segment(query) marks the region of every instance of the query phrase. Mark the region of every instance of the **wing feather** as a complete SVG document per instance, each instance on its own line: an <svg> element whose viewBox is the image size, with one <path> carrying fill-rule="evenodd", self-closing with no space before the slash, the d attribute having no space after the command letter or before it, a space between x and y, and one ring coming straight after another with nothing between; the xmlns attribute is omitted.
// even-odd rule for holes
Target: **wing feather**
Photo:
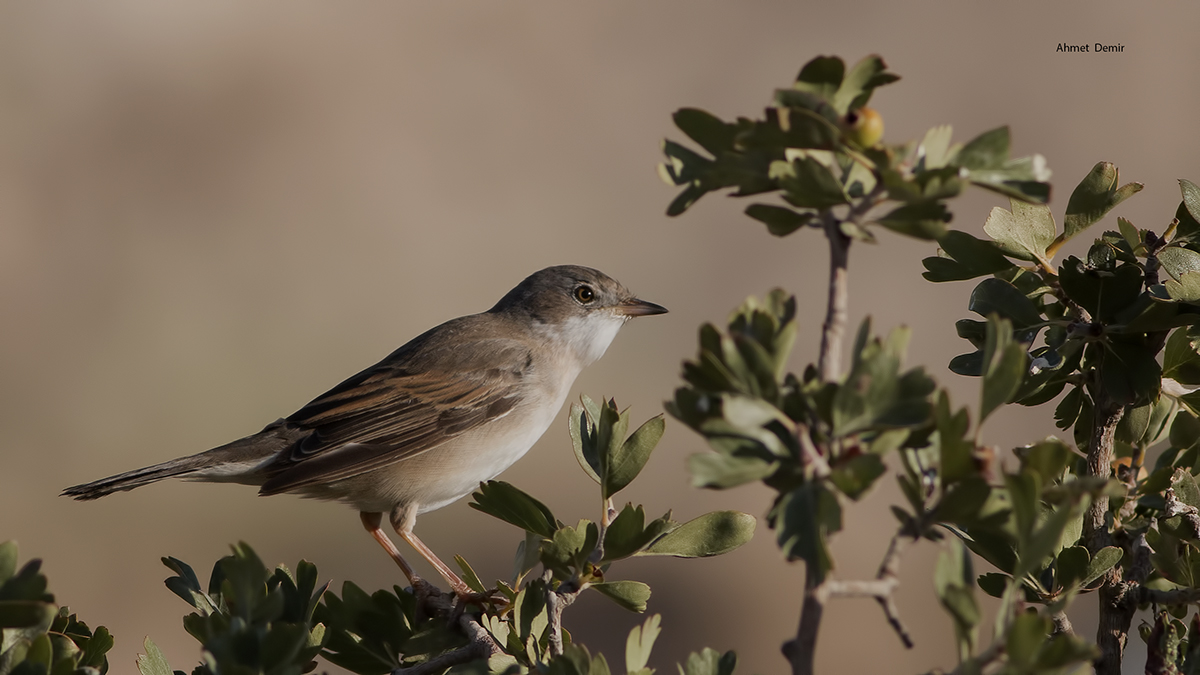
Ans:
<svg viewBox="0 0 1200 675"><path fill-rule="evenodd" d="M533 361L528 346L518 341L489 339L459 346L454 370L447 369L444 355L397 353L342 383L289 416L282 423L308 431L266 468L269 477L261 487L261 494L274 494L350 477L432 450L453 438L506 415L522 401ZM464 369L462 354L472 355Z"/></svg>

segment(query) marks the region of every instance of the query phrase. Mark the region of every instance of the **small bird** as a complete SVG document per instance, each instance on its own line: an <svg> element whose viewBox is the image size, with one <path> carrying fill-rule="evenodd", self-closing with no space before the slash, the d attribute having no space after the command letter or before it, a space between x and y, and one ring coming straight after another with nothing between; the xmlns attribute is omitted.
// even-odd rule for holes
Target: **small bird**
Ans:
<svg viewBox="0 0 1200 675"><path fill-rule="evenodd" d="M601 357L623 324L632 317L666 313L665 307L638 299L620 283L593 268L569 265L546 268L527 277L486 312L452 319L416 337L374 365L342 382L289 416L267 425L262 431L214 449L65 489L62 494L86 501L173 477L208 482L229 482L260 486L260 496L286 493L346 503L358 509L364 527L387 550L415 588L422 583L380 526L385 512L396 532L439 571L459 597L471 597L471 589L412 532L417 516L454 502L515 463L540 438L561 408L580 370Z"/></svg>

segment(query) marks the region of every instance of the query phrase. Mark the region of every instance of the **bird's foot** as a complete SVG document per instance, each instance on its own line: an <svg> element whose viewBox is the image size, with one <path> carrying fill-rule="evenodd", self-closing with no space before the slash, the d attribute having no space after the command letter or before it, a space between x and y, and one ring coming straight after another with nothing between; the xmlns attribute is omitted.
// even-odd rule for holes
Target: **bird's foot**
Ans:
<svg viewBox="0 0 1200 675"><path fill-rule="evenodd" d="M481 607L503 608L509 604L508 598L498 589L493 589L485 593L478 592L463 584L463 586L453 588L459 605L475 605Z"/></svg>
<svg viewBox="0 0 1200 675"><path fill-rule="evenodd" d="M414 575L410 582L410 589L416 600L416 607L418 614L418 621L423 616L429 617L443 615L451 609L453 603L442 590L435 585L421 578Z"/></svg>

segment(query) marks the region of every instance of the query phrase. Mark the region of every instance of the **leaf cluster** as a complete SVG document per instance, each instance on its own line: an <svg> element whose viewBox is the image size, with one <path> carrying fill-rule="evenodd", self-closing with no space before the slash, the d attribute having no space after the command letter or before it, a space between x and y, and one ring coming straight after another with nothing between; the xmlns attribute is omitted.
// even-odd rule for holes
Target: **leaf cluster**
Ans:
<svg viewBox="0 0 1200 675"><path fill-rule="evenodd" d="M1005 126L985 133L966 143L952 143L950 126L932 128L921 141L902 145L877 144L863 148L853 122L877 88L899 80L878 55L867 56L848 69L838 57L817 57L804 66L791 87L778 90L761 119L740 118L728 123L701 109L685 108L674 113L674 124L705 152L698 152L669 139L662 144L666 160L660 167L660 175L668 184L685 187L667 208L668 215L678 216L708 192L732 188L732 196L740 197L778 192L785 204L756 203L746 208L746 215L765 224L772 235L785 236L805 226L821 227L829 224L828 214L842 206L853 215L836 223L843 234L856 240L873 241L872 224L920 239L935 239L944 235L951 216L945 204L972 184L1026 201L1044 202L1049 198L1048 171L1041 156L1011 159L1009 131ZM884 202L892 202L887 212L867 213Z"/></svg>
<svg viewBox="0 0 1200 675"><path fill-rule="evenodd" d="M545 591L575 593L591 587L628 610L644 612L651 589L642 582L606 578L613 562L639 556L707 557L729 552L752 538L756 519L736 511L715 511L682 523L673 520L671 511L658 518L648 519L643 506L627 503L617 512L611 498L639 475L664 432L663 416L653 417L627 436L629 412L619 410L614 399L598 403L584 395L580 404L572 404L569 429L575 454L583 471L600 487L601 515L599 522L584 519L571 526L559 520L544 503L502 480L485 482L473 496L472 507L525 530L527 537L518 550L514 586L540 562L548 574Z"/></svg>
<svg viewBox="0 0 1200 675"><path fill-rule="evenodd" d="M192 670L192 675L299 675L315 667L314 659L321 651L327 637L325 624L313 621L313 614L328 585L317 587L317 569L310 563L301 560L295 574L282 565L272 571L267 568L249 545L241 543L233 547L232 554L217 560L205 591L191 566L175 558L167 557L161 561L176 574L165 581L166 586L196 610L184 618L184 629L202 645L201 663ZM142 675L173 675L184 671L173 671L147 637L147 654L137 662Z"/></svg>
<svg viewBox="0 0 1200 675"><path fill-rule="evenodd" d="M41 561L34 558L18 568L18 547L14 541L0 542L0 675L102 675L108 671L107 653L113 645L113 639L106 628L99 626L94 632L66 607L57 606L53 595L47 592L48 580L40 571Z"/></svg>
<svg viewBox="0 0 1200 675"><path fill-rule="evenodd" d="M1182 579L1191 573L1190 539L1167 540L1147 528L1167 514L1166 492L1183 466L1200 472L1200 423L1194 414L1200 339L1191 302L1200 303L1197 231L1200 191L1185 180L1176 220L1160 235L1119 220L1119 231L1106 233L1083 260L1070 257L1057 269L1052 260L1059 249L1142 187L1121 182L1112 164L1098 164L1070 196L1061 232L1047 208L1049 172L1040 156L1012 159L1008 128L993 129L964 144L952 143L950 127L936 127L911 144L862 146L848 119L868 101L874 88L896 79L872 56L846 71L840 60L822 57L806 64L792 89L779 91L763 119L727 123L699 110L680 110L675 122L708 156L667 141L662 175L684 189L667 210L677 216L707 192L733 187L733 197L778 191L786 205L754 204L745 211L779 237L809 225L825 230L837 265L837 238L873 242L872 224L940 243L939 255L924 262L931 282L986 277L971 294L969 306L981 319L958 321L957 331L974 349L950 361L951 371L982 378L977 425L921 370L902 367L908 329L873 338L868 321L857 332L849 374L826 381L811 364L798 377L785 367L795 330L795 302L780 290L741 305L724 328L701 326L697 358L684 364L683 382L666 409L705 438L713 452L691 457L694 484L718 490L760 480L776 493L768 520L786 557L806 561L809 589L823 585L834 567L828 541L842 528L843 506L860 498L885 472L885 457L897 456L905 504L894 506L899 539L949 540L934 577L937 596L953 620L962 668L969 673L1001 662L1001 672L1059 672L1095 657L1093 646L1075 636L1054 634L1050 618L1128 561L1119 546L1092 546L1082 538L1084 513L1094 501L1111 505L1111 518L1132 537L1145 534L1175 552L1154 562ZM980 426L1005 404L1041 405L1067 391L1055 414L1080 449L1088 446L1097 409L1124 419L1115 431L1119 453L1130 458L1116 479L1088 475L1075 447L1054 437L1017 449L1020 467L1008 471L995 450L980 443ZM1010 209L994 209L985 227L989 240L947 229L948 201L973 184L1010 197ZM991 648L979 651L976 585L1003 599ZM1172 445L1148 479L1136 480L1146 448L1172 436ZM1200 535L1200 519L1185 519L1168 535ZM999 569L976 579L968 550ZM885 560L880 579L893 572ZM1026 601L1042 608L1023 612ZM1161 367L1155 358L1167 346Z"/></svg>

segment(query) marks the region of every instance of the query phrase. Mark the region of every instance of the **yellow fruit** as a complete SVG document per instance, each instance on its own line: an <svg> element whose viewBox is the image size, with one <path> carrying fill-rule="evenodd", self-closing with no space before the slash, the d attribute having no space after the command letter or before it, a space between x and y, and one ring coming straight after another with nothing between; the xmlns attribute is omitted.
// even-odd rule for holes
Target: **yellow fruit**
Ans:
<svg viewBox="0 0 1200 675"><path fill-rule="evenodd" d="M845 137L863 148L872 147L879 143L883 136L884 130L882 117L876 110L866 107L862 107L848 113L845 118Z"/></svg>

